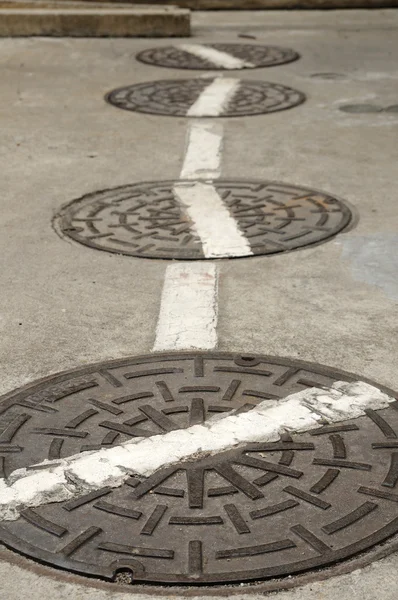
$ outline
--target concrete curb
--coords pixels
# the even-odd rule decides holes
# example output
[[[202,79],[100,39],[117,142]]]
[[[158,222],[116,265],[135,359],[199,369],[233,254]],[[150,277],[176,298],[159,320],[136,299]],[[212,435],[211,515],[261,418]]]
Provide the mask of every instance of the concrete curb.
[[[190,10],[170,6],[164,7],[82,8],[78,7],[52,8],[4,8],[0,6],[0,37],[39,36],[90,37],[185,37],[190,35]]]
[[[389,8],[398,7],[398,0],[151,0],[155,4],[164,6],[171,4],[175,4],[182,8],[188,8],[192,10],[227,10],[282,9],[356,9]],[[146,4],[148,0],[123,0],[126,2],[137,5],[142,5]],[[112,2],[112,0],[85,0],[90,3]],[[70,0],[73,2],[78,2],[81,0]]]

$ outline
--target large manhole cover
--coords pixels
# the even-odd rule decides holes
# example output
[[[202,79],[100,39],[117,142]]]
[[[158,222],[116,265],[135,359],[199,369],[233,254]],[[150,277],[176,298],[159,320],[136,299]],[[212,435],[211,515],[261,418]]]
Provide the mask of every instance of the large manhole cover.
[[[366,416],[296,436],[283,435],[279,442],[251,444],[243,448],[158,471],[147,479],[132,477],[120,488],[102,489],[75,500],[25,510],[17,521],[2,522],[0,538],[10,547],[46,563],[81,573],[112,579],[117,572],[132,571],[135,581],[183,584],[239,582],[289,575],[357,556],[398,532],[398,494],[395,488],[398,478],[398,412],[393,403],[387,410],[368,411]],[[52,377],[8,395],[1,401],[0,446],[2,476],[44,460],[115,445],[135,436],[149,436],[197,424],[211,416],[233,410],[248,410],[259,401],[277,399],[310,386],[329,386],[334,380],[352,380],[353,376],[303,362],[259,356],[243,356],[224,353],[189,353],[138,357],[98,365]]]
[[[299,58],[298,54],[291,49],[273,46],[223,43],[209,44],[190,44],[186,43],[173,46],[164,46],[147,49],[139,53],[136,58],[145,63],[158,66],[173,68],[205,70],[246,69],[279,65],[291,62]]]
[[[87,195],[67,205],[59,214],[56,220],[58,229],[64,234],[83,244],[105,251],[142,257],[159,258],[200,259],[214,257],[208,249],[212,242],[211,236],[218,238],[217,232],[207,232],[194,221],[200,210],[202,183],[181,180],[140,183],[116,188]],[[230,181],[216,180],[210,185],[217,193],[219,202],[225,206],[245,241],[246,250],[231,248],[217,254],[217,258],[270,254],[289,251],[326,240],[346,227],[352,216],[349,208],[344,202],[327,194],[301,187],[264,181]],[[217,223],[221,234],[224,226],[218,212]]]
[[[291,108],[304,102],[305,98],[304,94],[289,87],[280,84],[257,81],[239,80],[231,80],[223,81],[205,78],[180,80],[162,80],[137,84],[116,89],[106,95],[106,100],[111,104],[122,109],[144,113],[180,117],[184,116],[195,117],[234,117],[255,115],[279,111]]]

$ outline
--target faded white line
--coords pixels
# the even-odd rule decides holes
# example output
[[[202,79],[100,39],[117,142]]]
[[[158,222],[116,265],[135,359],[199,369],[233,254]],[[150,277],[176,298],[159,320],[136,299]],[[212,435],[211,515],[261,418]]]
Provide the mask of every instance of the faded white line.
[[[301,433],[315,428],[323,424],[334,423],[363,416],[367,409],[377,410],[386,408],[395,400],[374,387],[363,382],[350,383],[337,381],[330,389],[311,388],[291,395],[281,400],[266,400],[246,413],[224,417],[191,427],[146,438],[136,438],[116,447],[75,455],[60,461],[53,467],[48,460],[41,463],[38,471],[22,469],[13,472],[7,481],[0,480],[0,520],[15,520],[24,508],[75,498],[104,487],[120,487],[131,474],[149,476],[157,470],[185,460],[197,460],[205,453],[218,453],[246,443],[278,441],[282,432]]]
[[[222,116],[223,112],[227,109],[229,103],[238,90],[241,83],[239,79],[217,77],[203,90],[197,99],[188,110],[186,114],[187,116],[196,117]]]
[[[211,62],[214,67],[220,67],[226,69],[235,69],[252,68],[256,65],[248,61],[236,57],[228,53],[204,45],[196,44],[180,44],[174,47],[181,49],[188,53]]]
[[[212,183],[204,182],[182,182],[174,185],[173,192],[176,198],[183,204],[188,215],[193,223],[192,229],[196,232],[202,243],[203,251],[206,258],[249,256],[253,254],[250,244],[244,235],[239,229],[236,220],[232,217],[222,199]]]
[[[215,263],[203,262],[170,264],[167,268],[161,298],[161,304],[153,349],[155,351],[190,349],[213,349],[217,343],[217,271]]]
[[[197,121],[190,124],[187,137],[187,144],[183,166],[180,175],[180,179],[194,179],[199,178],[210,179],[214,179],[220,176],[221,168],[221,155],[223,140],[223,124],[215,122]]]

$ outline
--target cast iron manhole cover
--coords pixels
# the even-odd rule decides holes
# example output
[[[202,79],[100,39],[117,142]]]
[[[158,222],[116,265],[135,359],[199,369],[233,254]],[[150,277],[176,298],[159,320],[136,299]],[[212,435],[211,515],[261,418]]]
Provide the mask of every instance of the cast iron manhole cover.
[[[387,410],[367,411],[367,416],[293,436],[283,435],[279,442],[251,444],[243,448],[158,471],[147,479],[132,477],[120,488],[99,490],[72,501],[55,503],[24,511],[18,520],[1,523],[0,537],[7,546],[49,564],[85,574],[113,578],[116,573],[131,570],[135,581],[182,584],[238,582],[278,577],[328,565],[352,557],[375,546],[398,531],[398,440],[398,411],[393,403]],[[213,415],[234,409],[243,411],[264,400],[281,398],[310,386],[329,386],[334,380],[352,380],[356,377],[299,361],[259,356],[243,356],[224,353],[178,353],[138,357],[97,365],[51,377],[4,397],[1,402],[0,445],[2,474],[43,461],[119,444],[134,436],[150,436],[196,424]]]
[[[189,215],[194,214],[178,199],[182,197],[178,190],[183,186],[186,198],[188,192],[193,193],[197,188],[198,182],[180,180],[141,183],[125,186],[86,195],[63,208],[56,219],[57,226],[62,233],[85,245],[115,253],[154,258],[202,259],[208,257],[205,247],[197,232],[196,224]],[[352,216],[349,207],[340,200],[324,193],[301,187],[265,181],[229,181],[217,180],[211,183],[247,241],[248,255],[272,254],[291,250],[327,240],[347,226]],[[242,256],[232,250],[224,257]]]
[[[179,44],[175,46],[165,46],[148,49],[139,53],[136,58],[142,62],[153,65],[172,68],[207,70],[237,69],[265,67],[289,63],[299,58],[299,54],[290,49],[272,46],[245,44],[217,43],[215,44]]]
[[[122,109],[159,115],[201,117],[234,117],[264,114],[291,108],[304,102],[305,98],[304,94],[289,87],[279,84],[259,81],[239,80],[235,91],[223,105],[221,112],[214,115],[214,101],[194,112],[192,107],[197,106],[197,101],[206,88],[210,86],[214,79],[199,78],[197,79],[175,80],[162,80],[137,84],[116,89],[107,94],[105,98],[111,104]]]

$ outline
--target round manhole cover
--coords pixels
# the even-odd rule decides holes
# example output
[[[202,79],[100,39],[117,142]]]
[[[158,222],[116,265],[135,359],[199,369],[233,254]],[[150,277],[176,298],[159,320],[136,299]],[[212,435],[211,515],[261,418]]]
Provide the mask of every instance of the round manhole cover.
[[[191,44],[187,43],[173,46],[164,46],[147,49],[139,53],[136,58],[142,62],[153,65],[172,68],[206,70],[218,70],[247,69],[279,65],[291,62],[299,58],[299,54],[289,48],[261,45],[221,43],[211,44]]]
[[[203,78],[180,80],[162,80],[137,84],[116,89],[106,95],[106,100],[111,104],[119,108],[131,111],[161,115],[180,117],[186,116],[193,117],[234,117],[255,115],[279,111],[293,107],[305,101],[305,94],[281,84],[219,77],[214,79]]]
[[[159,258],[198,259],[271,254],[293,250],[326,240],[346,227],[352,217],[350,209],[343,201],[324,193],[301,187],[265,181],[229,181],[217,180],[211,183],[178,180],[140,183],[93,193],[74,201],[61,210],[56,220],[58,229],[64,234],[83,244],[105,251],[142,257]],[[227,211],[217,210],[217,227],[220,232],[235,229],[235,234],[240,236],[242,243],[236,246],[226,238],[222,248],[216,231],[207,229],[202,217],[204,196],[208,196],[211,187],[213,208],[216,200]]]
[[[39,560],[71,571],[125,581],[184,584],[242,582],[290,575],[357,556],[398,532],[398,495],[395,489],[398,478],[398,413],[396,403],[381,411],[368,410],[366,416],[294,436],[283,435],[278,443],[254,443],[241,448],[159,470],[147,478],[132,477],[120,488],[98,490],[72,501],[49,504],[24,511],[17,521],[2,521],[0,539],[10,547]],[[259,356],[243,356],[224,353],[187,353],[138,357],[96,365],[49,378],[3,397],[0,407],[0,448],[2,475],[7,476],[15,469],[89,450],[114,446],[135,436],[150,436],[196,424],[218,413],[249,410],[254,404],[269,399],[275,400],[312,386],[329,386],[336,380],[353,380],[354,376],[298,361]]]

